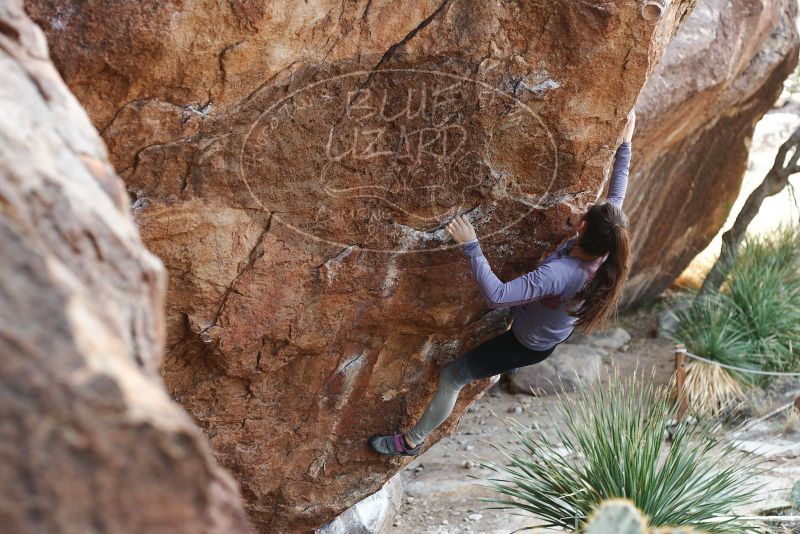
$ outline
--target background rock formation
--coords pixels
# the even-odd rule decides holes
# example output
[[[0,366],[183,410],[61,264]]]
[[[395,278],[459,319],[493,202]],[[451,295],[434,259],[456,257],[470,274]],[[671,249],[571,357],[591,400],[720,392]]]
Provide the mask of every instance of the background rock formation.
[[[202,433],[167,395],[158,372],[164,335],[163,305],[164,281],[162,264],[145,249],[128,212],[128,198],[107,157],[100,138],[50,62],[43,34],[23,12],[21,1],[11,0],[0,4],[0,270],[0,531],[11,533],[83,533],[90,532],[237,533],[250,531],[234,481],[216,465]]]
[[[627,210],[634,228],[634,264],[625,297],[629,305],[646,302],[670,284],[720,230],[737,196],[747,163],[750,142],[755,124],[771,106],[781,91],[783,81],[797,64],[798,40],[796,25],[797,3],[793,0],[702,0],[668,47],[661,62],[645,86],[637,105],[639,119],[634,145],[633,166]]]
[[[521,273],[575,229],[579,211],[600,190],[627,114],[672,35],[692,7],[692,0],[672,1],[660,21],[645,20],[641,1],[445,1],[267,2],[147,3],[136,6],[101,0],[28,1],[29,11],[48,33],[57,64],[108,143],[112,161],[128,185],[145,242],[164,261],[170,273],[167,302],[167,356],[162,371],[171,392],[207,431],[218,459],[238,477],[251,517],[264,532],[284,532],[320,525],[377,488],[404,464],[379,458],[365,447],[368,436],[405,426],[419,414],[433,389],[437,366],[503,329],[506,315],[487,314],[459,251],[442,245],[440,222],[457,210],[471,213],[491,262],[504,277]],[[486,384],[471,386],[445,432]]]
[[[398,473],[386,482],[381,489],[352,506],[329,523],[317,530],[314,534],[380,534],[390,531],[394,518],[402,505],[403,495],[402,476]]]

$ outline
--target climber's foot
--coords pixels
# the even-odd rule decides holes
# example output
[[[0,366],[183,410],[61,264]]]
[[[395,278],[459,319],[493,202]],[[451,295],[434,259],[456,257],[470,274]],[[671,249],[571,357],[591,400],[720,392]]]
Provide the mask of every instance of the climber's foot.
[[[409,446],[402,434],[392,434],[394,435],[374,436],[368,440],[373,449],[380,454],[392,456],[415,456],[420,453],[422,443],[413,448]]]

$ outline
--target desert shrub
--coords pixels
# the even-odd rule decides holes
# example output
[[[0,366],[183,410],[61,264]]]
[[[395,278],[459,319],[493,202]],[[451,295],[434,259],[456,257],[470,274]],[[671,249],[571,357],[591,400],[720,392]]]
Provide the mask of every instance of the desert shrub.
[[[725,364],[746,369],[761,370],[763,361],[761,354],[755,351],[751,336],[741,327],[736,306],[729,296],[715,293],[707,296],[701,296],[691,300],[676,310],[675,315],[678,320],[678,326],[672,336],[677,341],[684,343],[692,353],[700,355],[708,359]],[[751,383],[755,375],[742,372],[728,371],[737,379],[746,383]]]
[[[692,296],[675,305],[678,325],[671,338],[686,345],[690,352],[721,363],[745,369],[760,370],[795,371],[800,363],[800,283],[800,226],[782,228],[764,236],[748,237],[742,245],[733,261],[732,267],[720,291],[708,295]],[[703,384],[715,384],[721,399],[735,388],[729,382],[728,376],[743,384],[766,383],[767,377],[738,371],[713,369],[709,365],[693,365],[694,380],[699,389],[693,393],[695,399],[702,394]],[[721,405],[706,394],[707,405],[702,402],[694,407],[699,410],[715,410]],[[728,400],[736,396],[731,393]]]
[[[757,527],[729,516],[736,507],[751,502],[757,493],[751,481],[760,461],[758,456],[738,451],[730,444],[721,442],[710,425],[702,420],[694,425],[683,424],[672,430],[672,444],[665,445],[665,436],[676,415],[668,391],[653,386],[638,376],[625,379],[614,378],[607,387],[597,385],[576,394],[574,398],[562,396],[556,406],[565,423],[556,429],[555,439],[538,430],[516,426],[515,432],[521,446],[517,449],[496,445],[508,458],[505,464],[483,463],[493,474],[486,481],[501,497],[489,499],[498,508],[525,511],[546,522],[546,526],[579,531],[593,510],[605,499],[626,498],[649,517],[651,526],[690,526],[709,533],[754,533]]]
[[[800,263],[797,256],[800,249],[800,232],[795,228],[786,228],[765,237],[750,238],[744,243],[723,289],[733,306],[735,328],[744,333],[752,344],[751,350],[759,356],[762,366],[769,370],[787,371],[796,369],[800,355],[800,349],[797,345],[800,335]]]

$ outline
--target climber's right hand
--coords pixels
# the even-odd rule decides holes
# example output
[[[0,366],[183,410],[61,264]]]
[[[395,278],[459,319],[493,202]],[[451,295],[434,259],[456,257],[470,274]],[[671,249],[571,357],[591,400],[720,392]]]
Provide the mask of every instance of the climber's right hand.
[[[476,239],[476,234],[474,228],[468,219],[463,215],[458,215],[451,222],[447,224],[446,229],[448,233],[458,244],[462,244],[472,240]]]
[[[626,125],[623,134],[623,142],[630,143],[634,132],[636,121],[636,114],[634,109],[632,109],[628,116]]]

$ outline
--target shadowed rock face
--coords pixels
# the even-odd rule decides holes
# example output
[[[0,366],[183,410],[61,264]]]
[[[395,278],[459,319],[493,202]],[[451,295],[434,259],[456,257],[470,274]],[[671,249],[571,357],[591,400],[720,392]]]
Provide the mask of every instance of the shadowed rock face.
[[[644,303],[670,284],[698,252],[705,248],[724,223],[738,194],[747,163],[750,141],[755,124],[771,106],[781,91],[783,81],[797,64],[798,38],[796,27],[796,3],[792,0],[702,0],[668,47],[663,59],[646,85],[637,105],[639,120],[634,146],[633,167],[627,208],[633,229],[634,261],[625,299],[630,304]]]
[[[320,2],[147,3],[135,6],[108,1],[29,1],[28,10],[48,33],[58,66],[108,143],[112,161],[136,198],[134,210],[146,245],[165,262],[170,274],[167,301],[167,354],[162,371],[171,393],[207,432],[217,457],[238,478],[252,518],[263,532],[290,532],[318,526],[381,486],[404,462],[381,459],[365,446],[369,435],[405,427],[417,417],[433,391],[438,366],[503,329],[507,315],[487,313],[461,254],[441,241],[441,222],[457,211],[470,213],[496,271],[507,277],[522,273],[574,231],[583,206],[596,197],[608,172],[624,121],[648,75],[694,2],[673,0],[660,20],[645,20],[640,1],[485,2],[481,0]],[[487,387],[484,381],[465,390],[454,417],[429,443],[452,429],[468,403]]]
[[[235,483],[215,462],[204,437],[181,408],[169,399],[158,373],[164,337],[163,311],[164,273],[161,263],[144,248],[128,211],[128,198],[106,155],[102,141],[49,60],[43,34],[24,13],[21,2],[10,0],[0,4],[0,256],[0,490],[0,530],[11,533],[161,532],[170,533],[241,533],[250,531]]]

